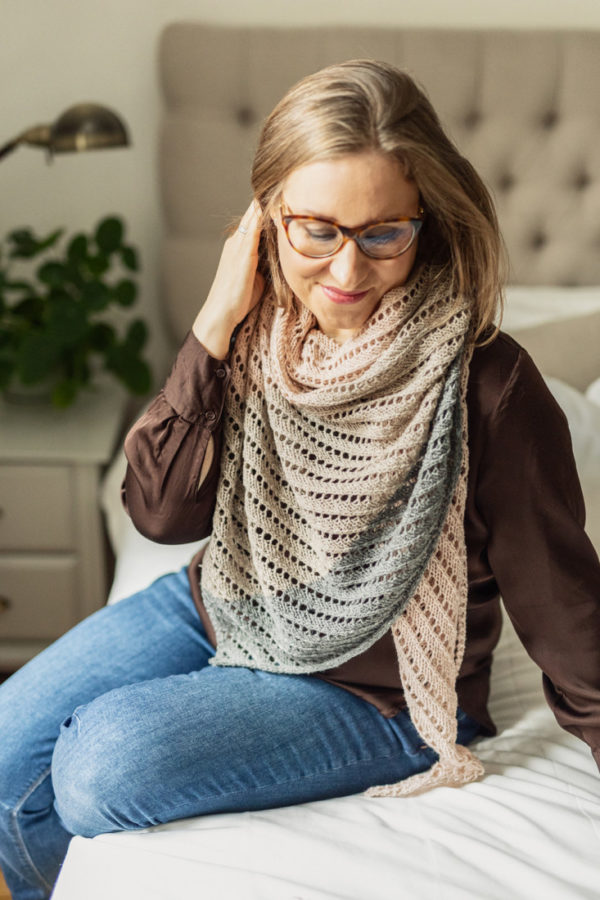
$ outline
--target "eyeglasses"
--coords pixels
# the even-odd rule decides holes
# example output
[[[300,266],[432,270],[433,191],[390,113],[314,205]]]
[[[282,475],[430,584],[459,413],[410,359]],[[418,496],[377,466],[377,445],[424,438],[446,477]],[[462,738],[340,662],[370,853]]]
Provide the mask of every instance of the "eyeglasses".
[[[348,240],[353,240],[367,256],[376,259],[389,259],[400,256],[411,247],[423,223],[424,211],[421,207],[417,217],[401,217],[392,221],[376,222],[357,228],[349,228],[330,221],[309,216],[284,214],[281,206],[283,225],[291,247],[304,256],[311,258],[323,258],[335,255]]]

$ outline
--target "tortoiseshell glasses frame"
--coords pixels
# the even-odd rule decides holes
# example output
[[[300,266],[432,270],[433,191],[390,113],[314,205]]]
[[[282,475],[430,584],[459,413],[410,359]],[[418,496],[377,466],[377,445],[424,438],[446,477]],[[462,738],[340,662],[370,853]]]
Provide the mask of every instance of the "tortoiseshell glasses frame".
[[[306,257],[315,259],[331,257],[337,253],[347,241],[353,240],[364,254],[373,259],[393,259],[408,251],[413,244],[424,221],[424,211],[421,206],[417,217],[399,217],[393,220],[373,221],[357,228],[343,226],[332,220],[306,215],[298,215],[284,212],[283,203],[280,208],[282,222],[288,241],[294,250]],[[300,234],[297,230],[297,224],[311,223],[333,229],[328,236],[304,233],[304,242],[300,242]],[[324,252],[317,252],[317,242],[323,243],[324,238],[331,246]],[[394,232],[400,231],[399,225],[410,225],[410,230],[407,234],[394,236]]]

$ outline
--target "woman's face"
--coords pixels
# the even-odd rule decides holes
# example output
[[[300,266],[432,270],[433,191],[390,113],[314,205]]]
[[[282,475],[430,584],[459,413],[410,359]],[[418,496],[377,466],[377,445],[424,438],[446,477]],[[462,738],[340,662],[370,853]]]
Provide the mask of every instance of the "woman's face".
[[[348,240],[334,256],[318,259],[307,258],[292,248],[287,238],[279,213],[277,213],[278,252],[284,277],[297,298],[314,313],[321,331],[341,343],[350,338],[361,328],[377,307],[384,294],[391,289],[406,282],[414,263],[417,247],[417,241],[401,256],[385,260],[373,259],[364,254],[353,240]],[[338,224],[352,228],[378,221],[390,221],[404,216],[417,217],[419,209],[419,193],[415,183],[406,179],[399,163],[394,159],[376,151],[368,151],[306,165],[293,171],[283,183],[282,200],[286,212],[332,220]]]

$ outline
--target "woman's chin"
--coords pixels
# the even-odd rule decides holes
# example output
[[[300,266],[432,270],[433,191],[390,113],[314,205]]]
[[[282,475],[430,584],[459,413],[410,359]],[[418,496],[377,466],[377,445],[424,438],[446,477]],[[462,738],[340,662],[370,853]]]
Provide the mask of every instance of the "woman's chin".
[[[362,329],[379,305],[381,297],[370,298],[366,292],[361,298],[344,302],[328,299],[324,302],[307,304],[315,316],[320,330],[328,336],[341,343],[350,339]],[[321,291],[322,296],[327,297],[325,291]]]

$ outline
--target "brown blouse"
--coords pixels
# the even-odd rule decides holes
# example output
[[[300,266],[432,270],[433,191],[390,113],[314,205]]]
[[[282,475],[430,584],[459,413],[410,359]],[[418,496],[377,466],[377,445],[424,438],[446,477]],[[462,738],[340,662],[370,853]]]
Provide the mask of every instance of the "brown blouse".
[[[509,616],[527,652],[541,668],[546,699],[560,725],[589,744],[600,769],[600,561],[584,530],[585,512],[566,419],[526,351],[503,332],[491,344],[475,350],[471,364],[467,398],[469,427],[469,475],[465,525],[469,584],[466,650],[457,685],[459,705],[480,723],[484,734],[496,733],[487,708],[492,653],[501,633],[500,593]],[[231,373],[227,362],[213,359],[190,332],[183,345],[163,389],[126,437],[125,450],[129,463],[123,489],[123,501],[138,531],[161,544],[192,542],[210,535],[219,471],[222,410]],[[364,653],[337,667],[315,675],[354,693],[375,705],[385,717],[393,717],[404,704],[393,638],[389,632]],[[189,566],[191,591],[210,639],[216,646],[216,637],[199,592],[199,553]],[[215,452],[207,477],[197,490],[207,446],[212,434]]]

